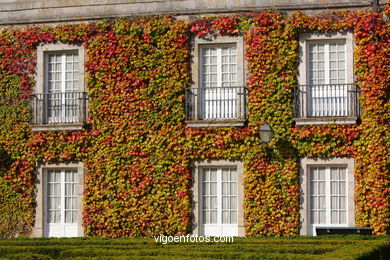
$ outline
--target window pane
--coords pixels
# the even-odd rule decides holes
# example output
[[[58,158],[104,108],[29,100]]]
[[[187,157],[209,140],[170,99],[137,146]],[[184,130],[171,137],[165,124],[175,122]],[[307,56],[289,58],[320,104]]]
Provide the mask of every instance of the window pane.
[[[228,195],[229,193],[229,183],[225,182],[223,183],[222,184],[222,195]]]
[[[217,222],[217,211],[214,210],[210,212],[211,214],[211,219],[210,224],[216,224]]]
[[[310,189],[312,195],[318,194],[318,190],[317,187],[318,183],[316,182],[311,182]]]
[[[230,214],[231,219],[230,220],[230,224],[237,224],[237,211],[231,211]]]
[[[339,181],[339,193],[342,195],[346,194],[346,188],[345,190],[346,183],[345,181],[341,181],[340,183]]]
[[[340,204],[339,208],[342,209],[346,209],[346,198],[345,196],[341,196],[340,198],[339,196],[339,204],[340,202],[339,206]]]
[[[339,179],[338,168],[336,167],[332,167],[330,168],[331,180],[337,180]]]
[[[210,206],[209,197],[203,197],[203,209],[210,209]]]
[[[217,198],[216,196],[212,196],[211,198],[210,196],[210,203],[211,209],[218,209]]]
[[[319,169],[318,167],[319,176],[318,174],[318,179],[321,180],[325,180],[325,169],[324,167],[320,167]]]
[[[312,209],[316,209],[318,208],[317,197],[313,197],[313,195],[310,199],[311,210]]]
[[[341,167],[340,169],[339,167],[340,180],[346,180],[346,168],[345,167]]]
[[[326,190],[325,192],[326,185],[324,181],[320,181],[318,182],[319,190],[319,194],[325,194]]]
[[[224,196],[223,198],[222,196],[222,205],[223,203],[222,208],[223,209],[228,209],[229,207],[229,201],[228,197]]]
[[[339,211],[340,222],[338,223],[342,224],[346,224],[347,223],[346,218],[346,211],[342,210],[343,211]]]
[[[338,221],[339,223],[338,213],[337,211],[331,211],[331,224],[339,224]]]
[[[203,182],[202,189],[204,191],[202,191],[204,195],[210,195],[209,187],[209,183]]]
[[[222,181],[228,181],[229,179],[229,169],[225,168],[223,168],[222,171]]]
[[[338,197],[336,196],[331,196],[331,209],[338,209]]]
[[[236,169],[230,169],[230,175],[231,181],[237,182],[237,176]]]
[[[319,224],[325,224],[326,222],[325,211],[319,211]]]
[[[232,182],[231,184],[230,182],[230,195],[237,195],[237,184],[236,182]]]
[[[224,224],[228,224],[229,222],[229,211],[222,211],[222,223]]]
[[[66,211],[65,214],[65,223],[72,223],[72,211]]]
[[[209,224],[209,218],[208,211],[203,211],[203,223],[205,224]]]
[[[209,181],[209,169],[204,169],[203,172],[203,181]]]
[[[319,222],[318,219],[318,215],[317,211],[312,211],[310,212],[311,216],[310,215],[311,219],[311,223],[313,224],[317,224]]]
[[[319,208],[322,209],[326,209],[326,200],[325,196],[320,196],[318,197],[319,199]]]
[[[332,181],[331,184],[331,194],[338,194],[338,182],[336,181]]]
[[[217,193],[217,184],[216,182],[212,182],[211,184],[210,182],[210,195],[216,195]]]
[[[230,200],[230,209],[237,209],[237,198],[236,196],[232,196]]]

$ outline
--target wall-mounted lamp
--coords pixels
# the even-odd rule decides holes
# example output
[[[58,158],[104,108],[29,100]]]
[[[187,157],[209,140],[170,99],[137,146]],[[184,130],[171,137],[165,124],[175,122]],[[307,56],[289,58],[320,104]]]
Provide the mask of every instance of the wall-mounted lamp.
[[[259,131],[260,138],[262,142],[262,143],[267,144],[270,142],[271,142],[273,135],[273,131],[271,127],[269,126],[267,122],[261,126],[261,127]]]

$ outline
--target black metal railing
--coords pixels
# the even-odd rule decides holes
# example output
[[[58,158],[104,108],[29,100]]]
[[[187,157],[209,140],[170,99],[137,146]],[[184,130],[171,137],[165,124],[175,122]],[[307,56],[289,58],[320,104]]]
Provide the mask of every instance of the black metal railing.
[[[246,87],[203,87],[199,88],[186,88],[186,120],[222,120],[241,119],[245,119],[246,115]]]
[[[294,93],[294,97],[295,117],[300,119],[309,118],[334,117],[356,117],[360,116],[361,110],[359,104],[360,88],[355,84],[320,84],[318,85],[301,85],[295,86]]]
[[[87,97],[85,92],[62,92],[58,93],[31,94],[32,116],[32,124],[35,125],[53,124],[70,123],[81,123],[85,122],[86,118],[86,107]]]

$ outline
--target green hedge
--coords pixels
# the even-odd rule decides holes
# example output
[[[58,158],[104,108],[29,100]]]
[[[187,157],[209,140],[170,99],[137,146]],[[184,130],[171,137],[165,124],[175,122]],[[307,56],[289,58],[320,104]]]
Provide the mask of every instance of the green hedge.
[[[152,239],[111,239],[89,238],[59,239],[20,239],[0,240],[0,259],[49,259],[53,258],[64,259],[88,259],[92,258],[101,259],[121,259],[125,258],[138,259],[166,259],[170,258],[189,259],[207,259],[211,258],[224,259],[329,259],[383,259],[390,254],[390,237],[329,236],[323,237],[265,238],[236,238],[233,243],[169,243],[165,245],[156,242]]]

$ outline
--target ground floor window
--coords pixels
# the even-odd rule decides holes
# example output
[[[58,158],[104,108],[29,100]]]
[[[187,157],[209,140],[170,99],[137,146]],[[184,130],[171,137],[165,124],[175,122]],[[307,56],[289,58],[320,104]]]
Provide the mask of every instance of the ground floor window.
[[[224,168],[201,168],[202,184],[201,190],[202,198],[202,218],[201,216],[202,229],[205,235],[215,236],[219,234],[228,233],[237,236],[238,234],[237,217],[237,211],[238,207],[237,202],[237,172],[236,168]]]
[[[353,159],[343,158],[334,158],[336,159],[320,160],[306,159],[302,160],[301,179],[302,192],[301,203],[301,217],[303,225],[301,232],[304,235],[316,235],[315,227],[344,227],[353,226],[354,222],[354,212],[353,195],[354,197]]]
[[[242,176],[242,163],[237,163],[226,161],[210,161],[206,162],[196,163],[194,169],[194,203],[195,223],[194,233],[198,235],[219,236],[243,236],[243,199]]]
[[[54,170],[46,170],[46,176],[47,183],[46,190],[46,207],[45,212],[46,217],[45,230],[46,230],[45,235],[49,237],[73,237],[77,236],[77,225],[78,205],[79,197],[77,193],[77,186],[78,182],[77,169],[56,169]]]
[[[347,209],[346,191],[347,187],[346,178],[346,174],[347,170],[345,166],[335,166],[331,167],[310,167],[310,215],[311,223],[315,225],[319,224],[332,225],[341,225],[347,223]]]
[[[82,218],[81,214],[82,210],[83,174],[83,168],[81,163],[71,163],[73,164],[46,165],[39,167],[37,185],[38,189],[37,194],[37,200],[36,221],[33,234],[36,236],[53,237],[77,237],[83,235]]]

